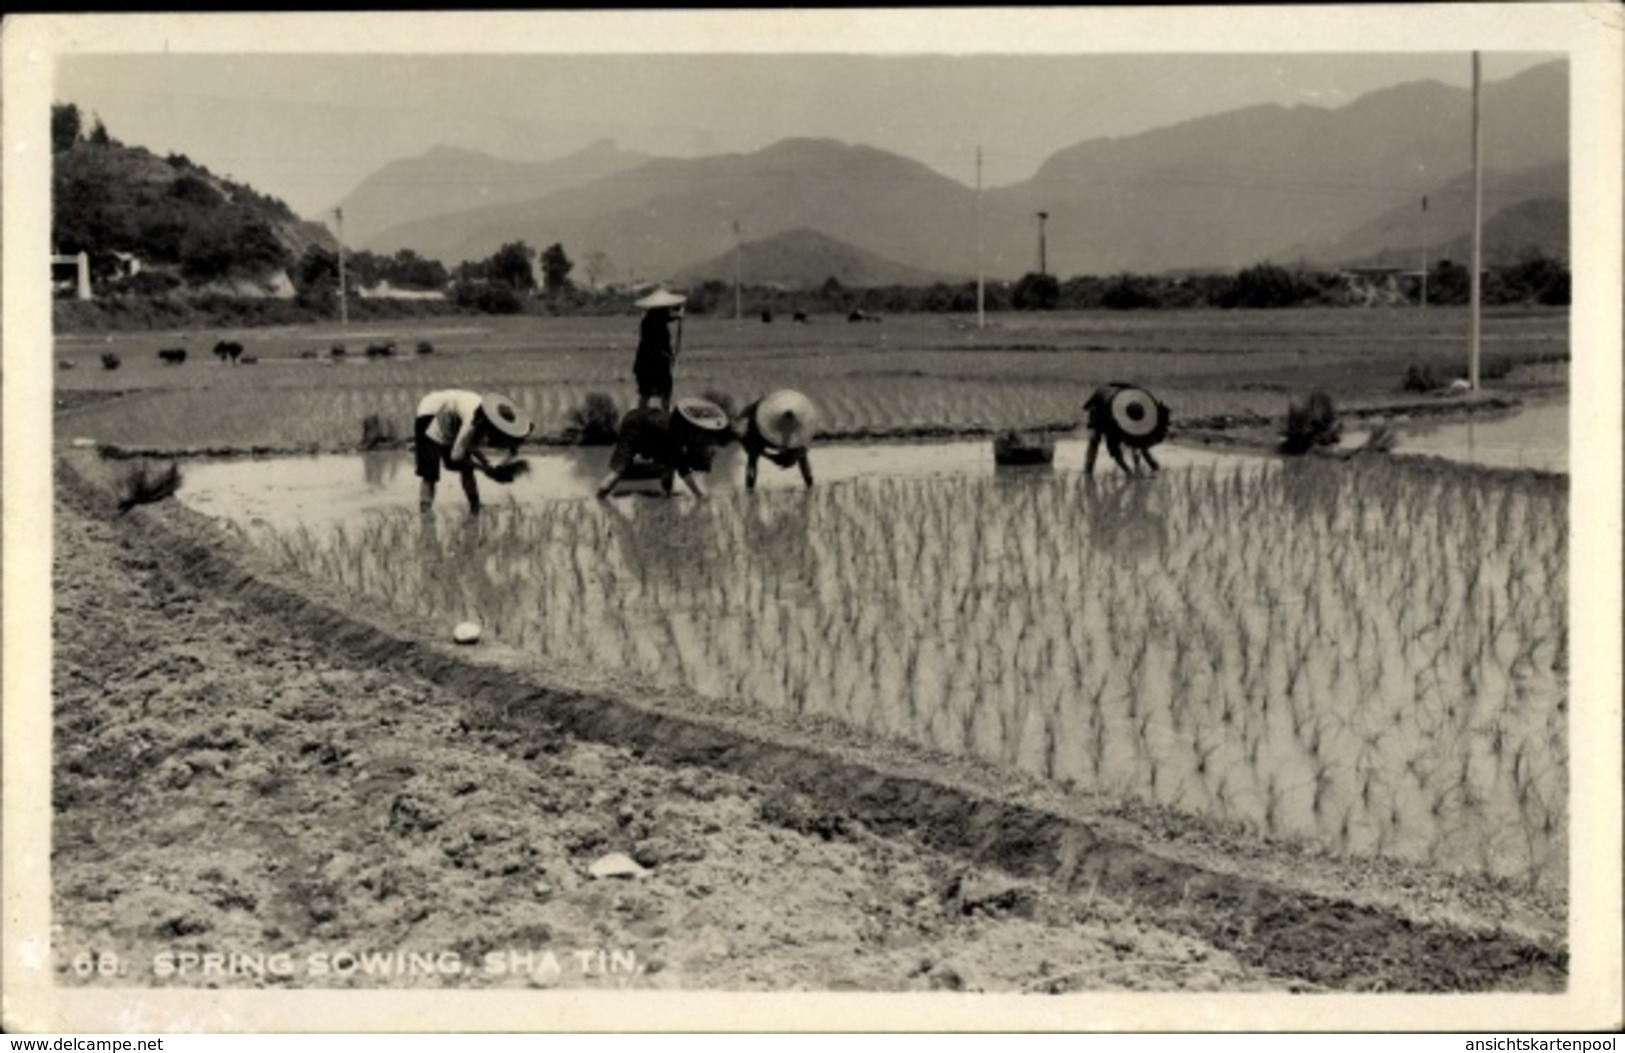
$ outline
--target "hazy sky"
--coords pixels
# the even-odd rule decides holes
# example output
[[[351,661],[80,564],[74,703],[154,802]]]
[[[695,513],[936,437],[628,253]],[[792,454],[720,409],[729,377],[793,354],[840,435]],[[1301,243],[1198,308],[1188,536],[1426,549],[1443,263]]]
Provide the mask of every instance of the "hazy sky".
[[[1376,88],[1426,78],[1466,87],[1470,80],[1469,52],[1272,51],[1180,54],[1113,51],[1086,33],[1041,43],[1044,53],[1012,54],[995,34],[982,55],[969,29],[936,54],[926,36],[918,54],[839,54],[842,37],[812,42],[837,53],[783,54],[784,40],[767,34],[759,52],[730,39],[732,54],[686,37],[665,54],[638,33],[615,55],[615,40],[569,54],[544,54],[546,36],[516,34],[508,53],[453,54],[427,34],[420,48],[393,46],[378,54],[311,54],[308,40],[290,53],[263,53],[276,39],[247,38],[236,52],[216,41],[154,53],[119,53],[102,40],[87,54],[69,49],[56,60],[53,96],[99,115],[115,138],[161,153],[180,152],[216,171],[283,199],[307,217],[331,207],[378,167],[443,142],[524,161],[558,157],[605,137],[629,149],[671,156],[755,150],[787,136],[827,137],[894,150],[972,186],[978,145],[983,149],[985,186],[1025,180],[1053,152],[1088,138],[1133,133],[1239,107],[1267,103],[1337,106]],[[1484,79],[1500,79],[1561,53],[1500,51],[1484,55]],[[332,49],[363,47],[354,33],[336,38]]]

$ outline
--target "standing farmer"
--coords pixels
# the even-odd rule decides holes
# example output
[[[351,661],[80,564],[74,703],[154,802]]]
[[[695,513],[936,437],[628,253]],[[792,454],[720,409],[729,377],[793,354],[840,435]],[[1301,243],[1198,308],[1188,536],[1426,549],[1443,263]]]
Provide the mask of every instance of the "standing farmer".
[[[1124,458],[1122,449],[1126,444],[1140,467],[1148,467],[1153,472],[1161,469],[1149,449],[1166,438],[1171,417],[1170,408],[1141,388],[1118,381],[1096,388],[1084,405],[1090,434],[1084,469],[1085,474],[1092,474],[1101,441],[1105,440],[1109,455],[1126,474],[1139,474]]]
[[[704,499],[706,494],[693,472],[709,470],[715,446],[729,439],[727,414],[719,407],[705,399],[685,398],[678,400],[672,411],[653,407],[638,407],[624,415],[618,427],[617,444],[611,458],[609,472],[600,483],[596,493],[599,498],[607,498],[637,461],[651,464],[660,475],[667,496],[673,492],[674,476],[679,477],[696,497]]]
[[[664,289],[660,289],[635,303],[646,310],[640,325],[639,341],[634,363],[634,374],[637,383],[640,409],[647,408],[651,399],[658,399],[662,410],[670,411],[674,377],[675,360],[681,344],[681,308],[687,298]],[[675,344],[669,327],[675,317],[677,324],[677,336]]]
[[[740,414],[745,423],[741,444],[747,455],[746,486],[751,492],[755,489],[759,460],[764,456],[780,468],[799,467],[805,486],[810,488],[814,482],[808,450],[817,416],[815,406],[801,392],[780,389],[746,407]]]
[[[480,499],[474,473],[477,469],[502,480],[501,466],[523,464],[515,461],[519,444],[534,427],[527,414],[506,396],[451,389],[426,394],[417,407],[414,429],[415,472],[420,478],[420,512],[431,511],[442,465],[458,473],[472,513],[480,511]],[[493,461],[490,450],[501,451],[505,456]]]

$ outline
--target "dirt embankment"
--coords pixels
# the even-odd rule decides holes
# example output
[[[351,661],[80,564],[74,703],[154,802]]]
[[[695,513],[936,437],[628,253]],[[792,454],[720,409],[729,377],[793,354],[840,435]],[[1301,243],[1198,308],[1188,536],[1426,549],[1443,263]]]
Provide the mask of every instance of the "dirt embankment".
[[[88,456],[59,470],[55,562],[54,952],[62,982],[75,984],[78,955],[113,952],[128,970],[122,984],[472,986],[517,984],[795,990],[1561,990],[1568,959],[1553,929],[1512,932],[1491,922],[1501,903],[1434,889],[1344,881],[1322,860],[1204,866],[1188,853],[1156,851],[1036,790],[843,737],[761,725],[748,714],[700,710],[549,676],[492,651],[475,661],[407,625],[363,617],[313,586],[292,585],[251,567],[173,503],[109,519],[108,465]],[[647,872],[636,878],[594,878],[592,864],[619,851]],[[202,954],[251,956],[203,976]],[[1449,899],[1435,918],[1404,909],[1402,903]],[[370,973],[339,954],[385,954]]]

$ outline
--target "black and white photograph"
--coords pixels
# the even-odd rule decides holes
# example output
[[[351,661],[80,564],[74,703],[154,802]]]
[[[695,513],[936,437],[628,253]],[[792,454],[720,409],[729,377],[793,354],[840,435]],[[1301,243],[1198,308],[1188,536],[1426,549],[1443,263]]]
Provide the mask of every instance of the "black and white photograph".
[[[1621,1016],[1621,20],[1616,5],[1555,4],[1304,7],[720,10],[8,16],[4,30],[4,1001],[7,1031],[1617,1030]]]

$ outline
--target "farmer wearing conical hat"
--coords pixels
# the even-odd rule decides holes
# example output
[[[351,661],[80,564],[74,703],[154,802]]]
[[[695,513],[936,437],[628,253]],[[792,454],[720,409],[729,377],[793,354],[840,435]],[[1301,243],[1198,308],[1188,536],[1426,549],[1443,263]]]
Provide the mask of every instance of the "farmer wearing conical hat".
[[[499,481],[505,481],[504,467],[523,466],[516,459],[518,446],[534,427],[527,414],[510,399],[502,394],[480,394],[466,390],[451,389],[432,392],[422,398],[417,408],[414,429],[415,472],[420,478],[420,511],[431,511],[442,465],[458,473],[472,513],[480,511],[480,499],[474,471],[478,470]],[[493,450],[504,455],[494,459]]]
[[[814,484],[808,449],[816,421],[816,408],[803,394],[792,390],[779,390],[745,407],[739,414],[745,425],[740,441],[747,455],[746,490],[755,490],[759,460],[764,456],[782,469],[797,466],[808,489]]]
[[[633,369],[638,388],[639,408],[648,408],[651,399],[658,399],[662,410],[670,411],[674,377],[675,359],[681,345],[682,306],[687,298],[662,288],[635,303],[646,310],[641,322],[639,340]],[[678,325],[675,344],[669,327],[675,318]]]
[[[1112,459],[1128,475],[1140,474],[1123,457],[1123,447],[1128,446],[1138,467],[1148,467],[1153,473],[1161,468],[1149,450],[1166,437],[1171,417],[1169,408],[1141,387],[1113,381],[1096,389],[1084,405],[1090,434],[1084,469],[1085,474],[1092,474],[1102,438]]]
[[[705,499],[706,493],[694,474],[698,471],[709,471],[715,447],[730,439],[727,414],[713,402],[697,398],[679,398],[671,411],[653,407],[637,407],[623,416],[617,431],[617,444],[611,458],[609,472],[599,484],[596,496],[606,499],[636,463],[657,471],[667,496],[673,492],[674,477],[680,477],[696,498]]]

